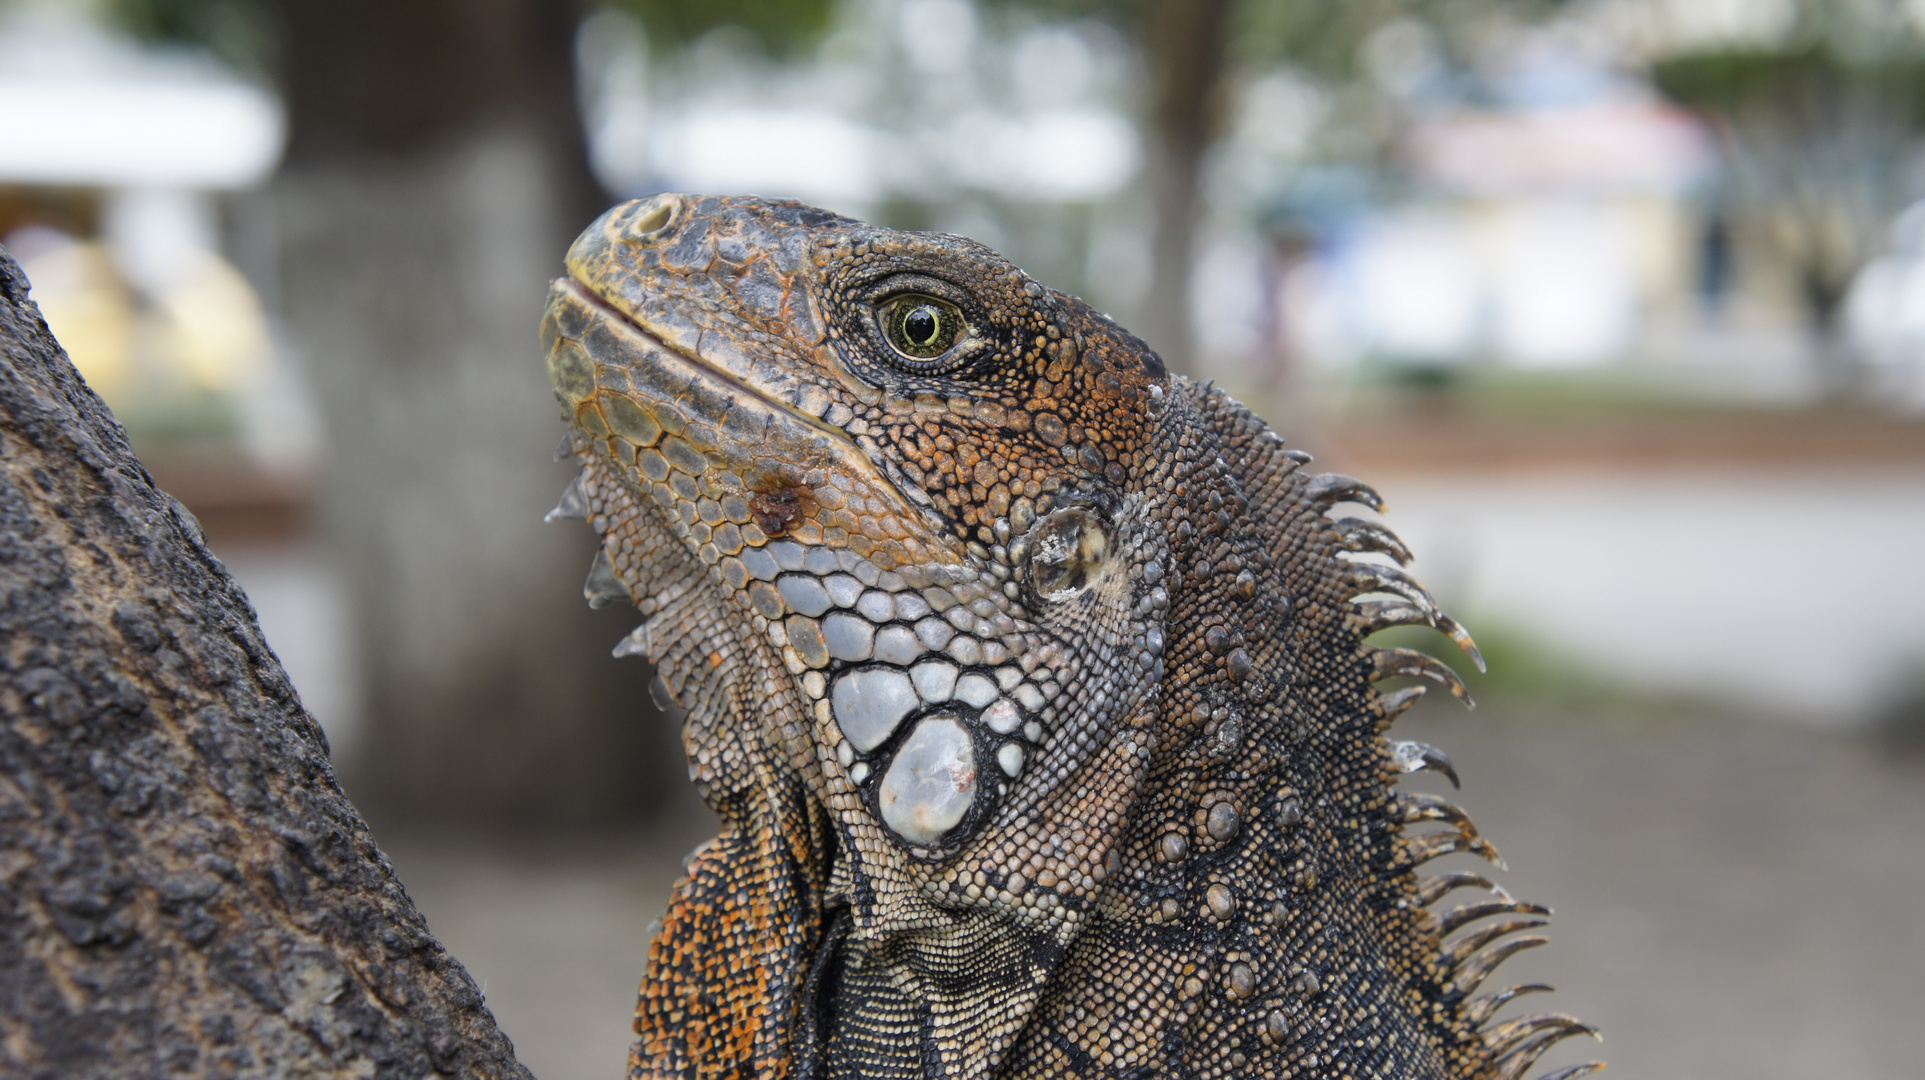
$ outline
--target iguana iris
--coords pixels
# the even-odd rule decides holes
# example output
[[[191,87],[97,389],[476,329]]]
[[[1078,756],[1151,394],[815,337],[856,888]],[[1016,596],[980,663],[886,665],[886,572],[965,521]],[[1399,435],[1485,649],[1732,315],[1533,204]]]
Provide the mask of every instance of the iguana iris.
[[[586,587],[591,602],[632,599],[648,619],[615,652],[647,654],[682,707],[690,775],[723,822],[721,835],[695,852],[649,954],[630,1065],[632,1077],[1520,1077],[1556,1040],[1591,1029],[1558,1013],[1493,1019],[1524,986],[1478,996],[1480,984],[1548,914],[1465,872],[1420,877],[1420,864],[1450,852],[1496,853],[1453,804],[1393,790],[1401,772],[1451,767],[1435,748],[1383,737],[1423,688],[1379,692],[1380,679],[1415,675],[1465,696],[1460,679],[1428,655],[1364,643],[1384,627],[1425,624],[1476,646],[1400,568],[1409,553],[1377,523],[1328,514],[1337,504],[1381,505],[1362,482],[1303,470],[1309,460],[1227,395],[1168,372],[1148,346],[1078,300],[1043,287],[989,249],[957,236],[890,231],[786,201],[663,195],[613,208],[575,242],[542,324],[548,367],[582,469],[555,514],[589,520],[602,542]],[[1427,907],[1460,887],[1491,895],[1437,914]]]

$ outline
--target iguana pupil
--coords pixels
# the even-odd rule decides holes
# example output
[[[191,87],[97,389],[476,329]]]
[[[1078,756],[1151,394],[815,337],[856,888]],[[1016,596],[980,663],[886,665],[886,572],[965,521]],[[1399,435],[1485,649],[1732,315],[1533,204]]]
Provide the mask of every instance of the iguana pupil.
[[[906,317],[904,325],[907,336],[914,345],[925,346],[934,341],[940,329],[940,316],[930,307],[926,305],[914,308]]]
[[[589,520],[602,539],[585,591],[592,604],[631,598],[647,619],[614,650],[656,663],[662,697],[684,708],[689,775],[722,822],[721,835],[691,855],[642,980],[630,1077],[822,1080],[1331,1080],[1521,1080],[1552,1043],[1590,1028],[1562,1014],[1502,1015],[1524,986],[1477,995],[1481,983],[1548,915],[1472,873],[1417,874],[1425,862],[1457,852],[1498,858],[1461,809],[1437,796],[1396,790],[1401,773],[1455,770],[1437,748],[1383,737],[1423,688],[1378,689],[1380,679],[1427,678],[1466,698],[1462,680],[1431,656],[1366,640],[1395,625],[1442,630],[1482,665],[1468,636],[1402,568],[1410,552],[1375,520],[1329,516],[1340,503],[1383,509],[1377,494],[1356,479],[1302,471],[1311,459],[1222,392],[1170,373],[1143,341],[971,240],[878,228],[793,203],[666,194],[613,208],[575,243],[542,325],[549,373],[582,471],[553,515]],[[1492,897],[1434,912],[1429,907],[1464,887]]]
[[[949,303],[925,296],[908,296],[899,298],[889,303],[884,319],[892,348],[911,359],[924,360],[940,357],[953,346],[960,330],[961,312]]]

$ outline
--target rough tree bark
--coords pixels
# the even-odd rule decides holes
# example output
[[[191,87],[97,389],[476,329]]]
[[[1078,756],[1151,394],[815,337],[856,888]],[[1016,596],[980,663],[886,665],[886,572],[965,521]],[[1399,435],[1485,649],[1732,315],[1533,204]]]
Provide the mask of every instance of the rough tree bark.
[[[108,411],[81,380],[39,319],[17,265],[0,250],[0,1073],[10,1077],[417,1077],[439,1073],[484,1077],[527,1077],[465,970],[435,941],[363,822],[336,784],[325,741],[262,637],[251,606],[175,499],[157,490]]]

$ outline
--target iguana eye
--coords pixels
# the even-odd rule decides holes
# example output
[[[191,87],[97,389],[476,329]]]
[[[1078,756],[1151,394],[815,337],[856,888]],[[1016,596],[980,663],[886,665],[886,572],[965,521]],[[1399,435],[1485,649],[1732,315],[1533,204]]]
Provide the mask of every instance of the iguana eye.
[[[885,339],[896,352],[911,360],[929,360],[941,356],[955,344],[965,327],[961,310],[947,301],[921,294],[909,294],[886,301],[881,307],[879,314]]]
[[[1028,567],[1032,587],[1041,598],[1052,601],[1065,600],[1087,587],[1100,576],[1108,557],[1107,533],[1097,515],[1083,508],[1066,508],[1046,517],[1027,540],[1029,552]]]

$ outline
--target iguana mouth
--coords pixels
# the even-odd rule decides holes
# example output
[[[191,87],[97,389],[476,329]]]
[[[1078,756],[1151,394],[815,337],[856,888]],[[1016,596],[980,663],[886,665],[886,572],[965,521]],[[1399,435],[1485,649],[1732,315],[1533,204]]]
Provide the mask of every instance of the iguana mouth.
[[[605,468],[667,516],[669,529],[693,531],[688,538],[697,557],[711,564],[743,547],[755,548],[779,538],[867,549],[883,567],[898,563],[961,564],[964,554],[925,517],[927,499],[904,478],[878,466],[850,435],[780,395],[620,306],[593,285],[571,276],[554,282],[543,327],[549,376],[568,422],[588,439]],[[629,593],[646,586],[644,573],[619,572]],[[776,364],[772,358],[742,354],[735,366]],[[852,504],[865,508],[836,525],[837,511]]]
[[[608,452],[617,464],[640,471],[629,479],[643,486],[669,482],[672,471],[700,476],[718,461],[741,479],[759,529],[770,537],[783,535],[802,519],[801,506],[812,496],[812,473],[832,468],[871,471],[852,439],[694,351],[677,345],[576,278],[565,278],[553,284],[544,331],[550,377],[570,421],[588,435],[606,437]],[[660,459],[672,466],[666,473],[656,462]]]

